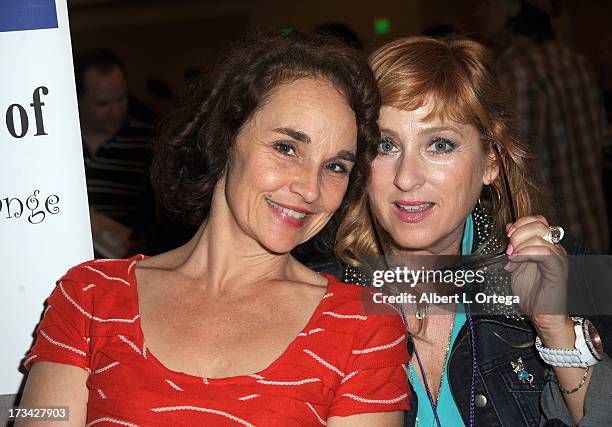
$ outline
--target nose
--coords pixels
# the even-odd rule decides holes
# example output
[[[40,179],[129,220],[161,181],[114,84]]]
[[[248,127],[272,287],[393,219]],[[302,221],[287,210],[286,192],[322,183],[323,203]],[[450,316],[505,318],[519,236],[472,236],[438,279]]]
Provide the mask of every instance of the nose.
[[[117,120],[121,120],[124,116],[127,108],[127,104],[125,102],[121,101],[117,101],[112,104],[112,110],[111,110],[113,117],[117,119]]]
[[[417,155],[410,153],[404,153],[397,165],[395,173],[394,185],[402,191],[407,192],[420,188],[425,183],[426,166],[421,158]]]
[[[112,106],[111,112],[112,116],[116,119],[120,117],[122,114],[122,110],[121,105],[117,104],[119,103],[114,103]]]
[[[320,182],[319,171],[312,168],[312,170],[305,169],[297,169],[297,174],[291,183],[289,188],[291,192],[298,194],[305,202],[310,204],[316,201],[320,196]]]

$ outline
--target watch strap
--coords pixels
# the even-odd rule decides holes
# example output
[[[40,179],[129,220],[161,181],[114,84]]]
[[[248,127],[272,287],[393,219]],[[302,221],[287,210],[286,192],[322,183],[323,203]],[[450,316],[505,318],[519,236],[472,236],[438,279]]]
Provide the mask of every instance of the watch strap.
[[[575,349],[560,349],[544,347],[541,341],[540,337],[536,337],[535,346],[544,362],[551,366],[558,367],[564,367],[585,368],[596,364],[601,360],[592,353],[587,344],[585,336],[585,332],[583,327],[584,319],[577,317],[572,317],[576,339],[575,340]]]

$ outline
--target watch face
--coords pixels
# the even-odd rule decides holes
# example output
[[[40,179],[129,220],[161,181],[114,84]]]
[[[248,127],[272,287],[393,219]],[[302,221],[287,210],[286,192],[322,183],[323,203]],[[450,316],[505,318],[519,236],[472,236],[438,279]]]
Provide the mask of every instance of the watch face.
[[[600,337],[596,329],[593,324],[589,321],[584,321],[586,322],[587,330],[589,336],[592,344],[596,352],[599,354],[603,353],[603,345]]]

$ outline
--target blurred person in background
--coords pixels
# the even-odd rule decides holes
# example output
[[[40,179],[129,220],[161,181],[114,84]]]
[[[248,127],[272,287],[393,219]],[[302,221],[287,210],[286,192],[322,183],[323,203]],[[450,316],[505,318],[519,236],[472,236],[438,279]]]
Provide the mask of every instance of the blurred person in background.
[[[124,65],[111,51],[99,49],[75,57],[74,63],[79,112],[83,143],[83,151],[94,248],[98,256],[114,258],[123,257],[143,243],[144,236],[154,220],[154,204],[149,177],[151,160],[151,125],[130,117],[128,105],[129,99],[127,78]]]
[[[573,236],[585,240],[598,253],[608,253],[609,235],[605,201],[602,181],[603,171],[603,148],[609,138],[601,91],[587,59],[567,47],[555,42],[552,23],[553,7],[548,0],[487,0],[482,2],[478,12],[483,34],[500,52],[497,63],[500,81],[513,93],[519,117],[521,140],[528,141],[536,154],[549,191],[556,204],[558,219]]]

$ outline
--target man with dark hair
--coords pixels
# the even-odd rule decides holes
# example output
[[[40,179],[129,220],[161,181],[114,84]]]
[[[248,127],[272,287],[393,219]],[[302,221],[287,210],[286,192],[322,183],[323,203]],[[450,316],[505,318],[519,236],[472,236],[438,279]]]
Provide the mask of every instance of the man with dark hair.
[[[605,110],[597,81],[586,58],[554,41],[553,4],[547,0],[485,0],[479,11],[483,33],[502,48],[497,60],[500,80],[513,92],[520,119],[519,129],[523,140],[529,142],[539,158],[541,168],[558,209],[558,221],[573,235],[584,240],[597,252],[608,253],[608,227],[602,181],[603,149],[608,140]]]
[[[151,149],[150,145],[151,131],[150,125],[138,122],[128,116],[128,89],[125,68],[119,59],[108,50],[96,50],[75,58],[75,79],[77,91],[90,210],[94,247],[98,255],[109,257],[123,257],[132,249],[144,231],[151,225],[154,210],[149,180]]]

